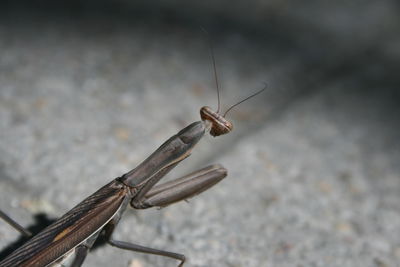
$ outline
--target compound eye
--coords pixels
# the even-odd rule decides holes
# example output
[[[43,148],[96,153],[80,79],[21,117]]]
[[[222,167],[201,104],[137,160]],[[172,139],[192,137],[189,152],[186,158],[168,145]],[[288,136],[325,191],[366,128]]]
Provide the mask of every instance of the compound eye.
[[[218,136],[226,134],[232,131],[233,127],[232,123],[224,118],[223,116],[218,113],[213,111],[210,107],[206,106],[202,107],[200,111],[201,119],[210,123],[210,135],[215,136],[213,137]]]

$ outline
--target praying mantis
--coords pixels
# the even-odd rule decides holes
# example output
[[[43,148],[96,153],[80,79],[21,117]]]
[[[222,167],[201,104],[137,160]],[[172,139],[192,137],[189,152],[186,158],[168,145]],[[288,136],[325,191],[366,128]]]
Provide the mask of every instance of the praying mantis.
[[[0,267],[12,267],[16,266],[27,267],[57,266],[80,267],[83,263],[90,249],[100,234],[104,235],[109,245],[127,250],[165,256],[179,261],[179,267],[183,266],[186,258],[183,254],[147,247],[113,239],[113,233],[128,205],[136,209],[145,209],[153,207],[163,207],[195,196],[212,187],[227,176],[227,170],[219,164],[211,165],[177,179],[157,185],[160,180],[175,167],[189,156],[198,142],[207,132],[214,137],[229,133],[233,128],[232,123],[225,118],[226,113],[235,106],[262,92],[265,88],[237,103],[227,110],[223,116],[219,112],[220,102],[214,55],[212,54],[213,63],[218,95],[218,109],[216,113],[209,107],[204,107],[200,109],[201,120],[192,123],[185,127],[166,141],[154,152],[134,169],[114,179],[89,196],[49,226],[26,242],[0,262]],[[22,233],[26,235],[31,234],[4,213],[0,211],[0,217]]]

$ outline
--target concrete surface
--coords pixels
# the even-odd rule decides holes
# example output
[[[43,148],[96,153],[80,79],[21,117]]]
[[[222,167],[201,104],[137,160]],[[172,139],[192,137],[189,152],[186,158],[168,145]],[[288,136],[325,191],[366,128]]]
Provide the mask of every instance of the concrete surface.
[[[81,8],[31,7],[12,6],[1,11],[0,40],[0,208],[25,226],[35,224],[33,214],[44,212],[51,218],[58,217],[110,180],[133,168],[170,136],[189,123],[199,119],[198,110],[203,105],[216,106],[216,99],[207,41],[198,24],[207,26],[213,40],[222,90],[222,100],[224,108],[260,88],[265,81],[270,85],[268,91],[240,106],[229,115],[235,126],[233,134],[217,138],[205,137],[190,157],[168,177],[175,177],[214,162],[223,163],[229,170],[229,178],[187,203],[180,203],[160,210],[128,211],[118,228],[117,239],[183,253],[189,258],[188,266],[400,266],[400,208],[399,81],[397,69],[400,55],[398,31],[398,5],[391,1],[366,1],[360,8],[357,4],[315,5],[315,1],[301,1],[303,5],[276,1],[255,12],[262,4],[256,1],[249,9],[254,16],[237,12],[246,5],[238,3],[226,10],[217,4],[211,9],[194,4],[185,10],[198,16],[181,15],[176,8],[181,2],[165,6],[158,13],[150,6],[116,1],[117,11],[104,12],[110,6],[90,9],[90,3]],[[89,255],[84,266],[177,266],[174,260],[124,251],[102,245]],[[0,248],[7,248],[20,236],[8,226],[0,222]],[[152,11],[151,16],[137,16],[138,10]],[[367,24],[360,23],[359,18],[366,18]]]

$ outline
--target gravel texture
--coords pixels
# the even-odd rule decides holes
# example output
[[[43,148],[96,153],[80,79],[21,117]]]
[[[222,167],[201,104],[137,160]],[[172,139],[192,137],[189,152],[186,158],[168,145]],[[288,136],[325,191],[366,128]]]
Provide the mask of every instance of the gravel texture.
[[[44,212],[50,218],[57,218],[110,180],[133,168],[169,137],[191,122],[199,119],[198,110],[202,105],[216,106],[216,95],[207,40],[199,25],[206,27],[214,44],[224,109],[268,83],[268,90],[238,107],[227,116],[234,122],[234,133],[217,138],[204,137],[191,157],[180,164],[168,178],[176,177],[211,163],[222,163],[229,171],[229,177],[210,190],[190,200],[159,210],[127,211],[117,230],[116,239],[183,253],[189,258],[187,266],[255,267],[260,266],[400,266],[400,164],[399,85],[398,71],[400,52],[398,4],[393,1],[350,1],[329,2],[307,1],[252,1],[251,6],[239,1],[226,9],[226,0],[213,5],[175,1],[168,4],[155,1],[151,4],[122,1],[93,3],[85,0],[82,5],[60,6],[44,2],[41,6],[5,5],[0,17],[0,207],[24,226],[44,226],[34,216]],[[177,266],[174,260],[124,251],[105,245],[92,250],[83,266]],[[20,236],[7,225],[0,222],[0,248],[3,254]]]

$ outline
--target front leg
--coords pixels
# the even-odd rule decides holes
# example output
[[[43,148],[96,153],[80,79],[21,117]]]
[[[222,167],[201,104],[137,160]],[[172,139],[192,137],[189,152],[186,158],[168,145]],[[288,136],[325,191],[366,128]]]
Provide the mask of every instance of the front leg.
[[[195,196],[208,189],[220,181],[227,176],[227,170],[222,166],[218,164],[211,165],[199,170],[174,180],[155,186],[147,192],[145,196],[141,198],[134,198],[131,202],[131,206],[137,209],[143,209],[156,206],[159,207],[164,207],[169,205]]]

